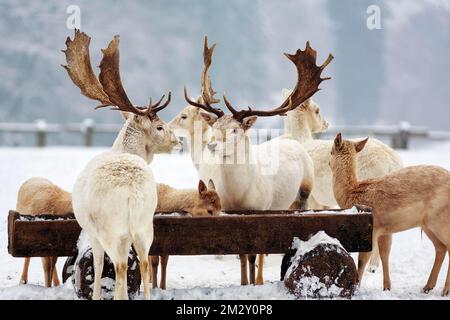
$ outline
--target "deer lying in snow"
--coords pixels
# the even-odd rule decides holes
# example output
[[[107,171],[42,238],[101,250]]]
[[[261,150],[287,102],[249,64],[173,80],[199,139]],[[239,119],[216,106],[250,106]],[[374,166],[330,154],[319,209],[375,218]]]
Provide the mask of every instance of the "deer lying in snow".
[[[17,198],[16,211],[22,214],[27,214],[35,216],[46,214],[53,215],[63,215],[73,212],[70,193],[60,188],[47,179],[35,177],[24,182],[19,189]],[[51,287],[53,279],[53,285],[57,286],[60,284],[55,265],[57,261],[58,257],[41,257],[44,273],[44,277],[45,287]],[[28,281],[28,273],[30,258],[26,256],[21,277],[21,283],[26,284]]]
[[[362,180],[357,179],[356,164],[356,155],[364,149],[368,139],[356,142],[343,140],[340,133],[335,138],[331,153],[330,165],[333,176],[333,188],[336,199],[341,208],[349,208],[356,204],[366,205],[373,208],[373,244],[377,243],[381,235],[388,235],[417,227],[421,227],[432,242],[436,251],[435,261],[426,285],[423,289],[426,293],[435,287],[439,272],[447,251],[450,256],[450,172],[443,168],[435,166],[411,166],[389,174],[381,178]],[[388,263],[390,248],[379,243],[379,250],[383,268],[383,283],[384,289],[391,289]],[[358,266],[358,276],[360,283],[370,255],[370,252],[359,253]],[[442,294],[448,296],[450,289],[450,261],[445,284]]]
[[[332,60],[331,54],[321,67],[316,66],[316,53],[307,43],[305,51],[298,50],[294,55],[285,54],[296,66],[298,73],[298,81],[293,93],[279,106],[271,110],[263,111],[250,109],[237,112],[224,95],[224,101],[231,114],[227,115],[221,110],[211,106],[221,101],[214,98],[214,94],[208,74],[215,45],[209,48],[205,37],[204,54],[204,69],[202,75],[202,102],[190,100],[185,88],[185,99],[191,105],[206,110],[200,114],[211,128],[211,138],[205,151],[205,159],[200,164],[199,172],[202,179],[213,179],[224,210],[243,209],[265,210],[272,209],[288,209],[296,198],[300,188],[303,192],[304,201],[308,198],[313,186],[313,174],[308,174],[308,168],[312,167],[312,162],[301,144],[291,139],[279,140],[275,143],[270,141],[252,148],[249,135],[249,130],[255,122],[258,116],[269,116],[282,115],[303,102],[317,92],[319,84],[325,79],[320,78],[321,72]],[[250,255],[250,283],[263,284],[263,255],[259,255],[258,275],[255,281],[255,255]],[[241,255],[241,285],[248,285],[247,264],[247,259],[246,255]],[[263,160],[275,161],[267,172],[262,164]],[[309,160],[306,164],[304,159]]]
[[[121,111],[126,121],[115,141],[111,150],[92,159],[78,177],[73,189],[72,202],[75,216],[79,224],[88,234],[92,248],[94,263],[94,282],[93,299],[100,299],[100,284],[105,250],[113,262],[116,276],[114,295],[114,299],[128,299],[127,286],[127,260],[132,243],[140,259],[140,269],[144,286],[144,299],[150,299],[150,273],[148,259],[148,253],[153,240],[153,214],[157,205],[157,190],[151,169],[148,165],[152,160],[155,153],[169,152],[180,143],[168,126],[156,114],[170,103],[170,93],[165,103],[160,105],[164,96],[155,104],[149,103],[148,107],[136,107],[129,100],[122,85],[119,70],[119,36],[115,36],[106,49],[102,50],[103,56],[100,66],[100,74],[98,79],[92,70],[89,54],[89,46],[90,38],[76,29],[74,39],[67,38],[65,52],[67,63],[66,69],[71,79],[81,90],[82,94],[101,103],[100,107],[115,106],[114,110]]]
[[[198,185],[198,189],[176,189],[164,184],[158,184],[158,203],[156,211],[165,212],[163,211],[170,212],[185,211],[190,213],[194,216],[217,216],[221,211],[221,203],[220,198],[215,190],[215,186],[212,180],[208,181],[208,188],[201,179]],[[157,279],[158,267],[161,257],[161,272],[160,289],[166,289],[166,273],[169,256],[165,255],[166,256],[151,256],[152,276],[151,275],[153,289],[157,287]]]
[[[322,132],[328,128],[328,123],[321,114],[319,105],[310,98],[297,108],[288,112],[284,120],[285,137],[293,138],[301,143],[311,157],[314,163],[314,178],[315,184],[309,204],[312,209],[319,209],[337,206],[332,187],[332,173],[328,163],[330,160],[330,152],[333,142],[332,140],[322,140],[313,138],[313,134]],[[390,173],[403,168],[403,163],[399,155],[384,143],[376,139],[370,139],[364,149],[356,157],[356,167],[357,177],[362,180],[382,177]],[[377,246],[375,246],[369,268],[370,272],[374,272],[379,262],[379,256],[377,253]],[[380,240],[386,245],[390,245],[392,240],[390,235],[385,235]],[[284,89],[282,93],[284,97],[288,97],[291,92],[290,90]]]

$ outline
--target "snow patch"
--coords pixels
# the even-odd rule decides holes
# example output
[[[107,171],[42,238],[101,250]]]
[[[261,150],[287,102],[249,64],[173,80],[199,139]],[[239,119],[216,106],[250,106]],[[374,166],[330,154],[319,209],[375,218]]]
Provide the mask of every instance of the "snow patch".
[[[291,259],[291,264],[289,268],[286,273],[285,278],[289,277],[293,270],[297,268],[301,259],[300,258],[307,253],[311,251],[319,245],[322,244],[333,244],[342,249],[342,244],[336,239],[329,236],[323,231],[319,231],[308,240],[307,241],[303,241],[297,237],[294,237],[292,246],[291,248],[297,250],[295,254]]]

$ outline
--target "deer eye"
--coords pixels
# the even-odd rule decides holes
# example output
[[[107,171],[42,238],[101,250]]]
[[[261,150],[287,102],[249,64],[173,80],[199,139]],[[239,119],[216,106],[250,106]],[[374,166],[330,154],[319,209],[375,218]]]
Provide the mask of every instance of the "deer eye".
[[[181,118],[182,119],[184,120],[188,118],[187,117],[186,115],[182,115]]]
[[[163,130],[163,127],[162,126],[158,126],[156,129],[159,131]]]
[[[320,111],[318,110],[317,110],[314,112],[318,115]]]
[[[234,128],[232,131],[233,134],[237,134],[238,130],[239,129]]]

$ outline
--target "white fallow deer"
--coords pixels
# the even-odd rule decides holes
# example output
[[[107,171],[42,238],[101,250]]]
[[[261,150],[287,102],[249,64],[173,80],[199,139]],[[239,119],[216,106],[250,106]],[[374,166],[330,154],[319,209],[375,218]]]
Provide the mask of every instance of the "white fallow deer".
[[[202,157],[203,151],[208,141],[209,128],[208,124],[201,115],[202,111],[203,110],[194,106],[188,105],[173,118],[168,124],[170,129],[174,131],[179,136],[184,137],[191,156],[192,162],[198,171]],[[198,97],[196,102],[202,103],[202,98]]]
[[[74,39],[67,38],[65,52],[67,63],[66,69],[74,84],[80,88],[82,94],[101,103],[100,107],[115,106],[114,110],[122,111],[126,121],[113,145],[112,150],[99,155],[90,161],[79,176],[74,186],[72,200],[75,217],[82,228],[87,232],[93,251],[95,277],[94,282],[93,299],[100,299],[100,284],[103,267],[104,251],[108,254],[114,265],[116,277],[114,295],[114,299],[128,299],[127,286],[127,264],[130,248],[133,243],[140,260],[140,268],[144,286],[144,298],[150,298],[148,253],[153,240],[153,215],[157,205],[157,191],[152,172],[148,165],[152,161],[154,154],[168,152],[181,144],[165,123],[157,116],[157,112],[166,107],[170,102],[170,95],[164,104],[160,105],[164,96],[155,104],[149,103],[148,107],[136,107],[129,100],[122,85],[119,70],[119,36],[115,36],[103,52],[99,78],[93,72],[90,61],[89,46],[90,38],[76,29]]]
[[[328,164],[330,160],[330,153],[329,151],[333,144],[332,140],[313,139],[313,134],[322,132],[328,128],[328,123],[324,118],[321,113],[319,105],[310,98],[298,107],[288,112],[284,120],[284,127],[285,133],[282,137],[292,138],[301,143],[312,159],[314,163],[314,170],[315,184],[309,204],[312,209],[321,209],[329,207],[336,207],[337,203],[333,193],[332,184],[332,173]],[[365,179],[378,178],[403,168],[403,163],[401,158],[395,151],[379,140],[375,139],[370,139],[364,149],[356,155],[356,170],[358,178],[363,180]],[[372,258],[369,265],[369,271],[374,272],[379,264],[379,258],[378,249],[375,243]],[[384,246],[391,246],[392,239],[392,235],[384,235],[380,240]],[[284,97],[288,97],[291,92],[290,90],[284,89],[282,93]]]
[[[33,177],[24,182],[19,189],[17,198],[16,211],[22,214],[27,214],[35,216],[44,215],[52,215],[59,216],[71,213],[73,212],[71,198],[71,194],[44,178],[37,177]],[[52,257],[42,257],[42,264],[44,272],[44,279],[45,287],[51,287],[53,282],[53,286],[58,286],[60,283],[57,273],[56,264],[58,256]],[[24,263],[20,282],[24,284],[28,283],[28,271],[30,262],[30,258],[26,256]]]
[[[308,42],[304,51],[299,50],[293,55],[285,54],[296,66],[298,74],[298,80],[294,92],[279,106],[271,110],[263,111],[250,109],[237,112],[224,95],[224,101],[231,114],[226,115],[222,110],[213,107],[212,105],[221,101],[214,98],[214,94],[208,74],[215,45],[209,49],[205,38],[204,55],[204,69],[202,75],[202,103],[190,99],[185,88],[185,99],[190,105],[206,110],[200,114],[211,127],[211,138],[205,151],[205,158],[200,163],[200,177],[204,180],[212,179],[221,198],[223,210],[269,210],[288,209],[296,198],[300,189],[304,192],[304,199],[306,201],[313,187],[313,172],[308,173],[308,169],[312,170],[312,161],[300,143],[291,139],[285,139],[274,142],[269,142],[253,147],[250,141],[249,130],[255,122],[258,116],[264,117],[282,115],[303,102],[317,92],[319,84],[324,80],[320,76],[322,71],[332,60],[331,54],[322,66],[316,66],[316,51],[312,49]],[[240,254],[241,262],[241,285],[248,285],[247,258],[250,262],[250,283],[263,284],[263,259],[264,255],[260,254],[258,262],[258,274],[255,281],[255,255],[248,256]],[[264,161],[272,161],[268,166]]]
[[[215,189],[214,181],[209,180],[207,187],[201,179],[198,185],[198,189],[193,188],[185,189],[177,189],[167,185],[158,183],[157,187],[158,197],[158,203],[156,211],[161,212],[171,212],[184,211],[189,213],[193,216],[218,216],[221,211],[221,203],[220,198]],[[157,285],[158,266],[161,261],[161,272],[160,289],[166,289],[166,271],[169,258],[168,254],[163,256],[150,256],[152,269],[152,287],[156,289]]]
[[[364,148],[368,140],[354,141],[343,140],[340,133],[335,138],[331,151],[330,165],[333,177],[333,187],[335,198],[341,208],[349,208],[356,204],[366,205],[373,209],[373,244],[377,243],[380,236],[387,235],[419,227],[423,230],[432,242],[435,248],[435,261],[426,285],[422,290],[426,293],[435,287],[440,269],[447,253],[450,255],[450,171],[440,167],[423,165],[406,167],[380,178],[362,180],[357,177],[356,166],[356,157]],[[390,248],[378,243],[383,270],[383,288],[388,291],[391,287],[389,272],[389,258]],[[370,256],[370,252],[359,253],[358,264],[358,277],[360,284],[367,263]],[[450,291],[450,261],[442,296],[447,296]]]

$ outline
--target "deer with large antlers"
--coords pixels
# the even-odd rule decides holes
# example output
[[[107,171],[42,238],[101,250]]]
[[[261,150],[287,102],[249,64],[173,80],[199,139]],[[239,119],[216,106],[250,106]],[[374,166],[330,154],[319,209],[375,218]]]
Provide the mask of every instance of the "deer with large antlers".
[[[111,150],[97,156],[89,162],[78,178],[74,186],[72,197],[74,213],[79,224],[88,233],[93,252],[95,277],[94,282],[93,299],[100,299],[100,283],[103,267],[104,251],[108,254],[114,264],[116,277],[114,299],[128,299],[127,286],[127,264],[130,248],[133,243],[140,260],[140,266],[144,287],[144,298],[149,299],[150,295],[149,281],[150,273],[148,259],[149,250],[153,240],[153,215],[157,205],[157,191],[152,172],[148,165],[152,161],[154,154],[169,152],[180,143],[168,126],[156,114],[170,103],[170,92],[165,102],[161,104],[164,96],[156,104],[149,103],[148,107],[137,107],[130,102],[122,85],[119,70],[119,36],[115,36],[106,49],[102,50],[103,56],[100,65],[100,73],[98,79],[91,68],[89,52],[90,37],[76,29],[74,39],[67,38],[65,52],[67,63],[64,67],[74,83],[86,97],[101,102],[97,108],[109,106],[121,112],[126,121],[115,141]]]
[[[322,66],[316,66],[316,51],[312,49],[308,42],[304,51],[299,50],[293,55],[285,54],[296,66],[298,74],[298,80],[293,92],[281,105],[269,110],[258,110],[250,108],[243,110],[236,110],[224,95],[224,102],[231,114],[226,114],[220,109],[212,106],[221,100],[214,98],[214,93],[208,73],[215,45],[209,47],[205,37],[204,54],[204,69],[202,73],[201,99],[196,101],[190,99],[185,88],[185,99],[189,104],[205,111],[200,114],[211,128],[210,139],[205,150],[205,158],[201,161],[199,170],[201,178],[205,180],[213,179],[222,201],[223,210],[242,209],[266,210],[288,209],[297,196],[300,189],[305,203],[313,187],[314,179],[312,161],[299,142],[289,139],[279,140],[275,142],[267,142],[257,146],[252,146],[250,141],[249,130],[256,121],[258,116],[265,117],[283,115],[306,100],[319,90],[318,86],[324,79],[319,76],[333,58],[331,54]],[[241,255],[241,285],[247,285],[248,281],[247,258],[250,263],[250,283],[263,284],[263,259],[264,255],[260,254],[258,264],[258,274],[255,281],[255,265],[256,255]],[[268,160],[273,162],[269,164],[263,162]]]

